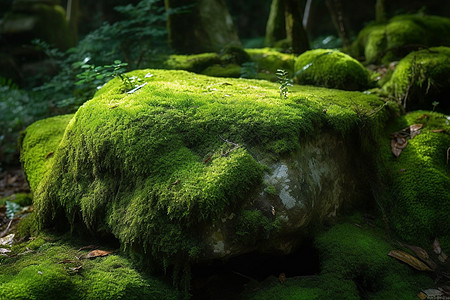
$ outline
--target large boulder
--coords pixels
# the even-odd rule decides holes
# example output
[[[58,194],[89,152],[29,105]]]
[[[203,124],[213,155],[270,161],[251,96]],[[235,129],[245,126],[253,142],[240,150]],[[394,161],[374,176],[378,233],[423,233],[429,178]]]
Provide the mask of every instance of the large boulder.
[[[400,15],[393,18],[385,24],[371,24],[361,30],[351,48],[352,55],[365,60],[365,63],[387,63],[395,60],[399,60],[410,52],[424,47],[441,46],[450,46],[450,19],[445,17],[416,14],[417,15]]]
[[[326,49],[316,49],[305,52],[296,58],[294,67],[295,77],[296,81],[300,84],[306,84],[346,90],[363,90],[369,87],[369,72],[359,62],[348,55],[336,50]]]
[[[111,233],[117,237],[125,248],[165,264],[185,265],[192,261],[234,256],[256,250],[289,253],[301,242],[310,225],[334,219],[341,207],[355,205],[358,199],[368,199],[368,190],[362,179],[363,161],[358,154],[359,143],[373,133],[386,118],[386,106],[377,96],[360,93],[301,86],[292,87],[286,100],[279,97],[279,85],[270,82],[239,79],[221,79],[180,71],[142,70],[126,75],[139,77],[146,84],[134,91],[128,91],[124,82],[116,78],[99,90],[94,98],[83,105],[73,117],[68,116],[36,122],[27,129],[22,140],[22,161],[35,196],[34,204],[40,226],[53,226],[70,223],[74,226],[84,226],[96,234]]]
[[[441,111],[450,112],[450,102],[447,97],[450,92],[450,77],[447,75],[450,74],[450,47],[436,47],[412,52],[400,61],[388,82],[383,87],[384,90],[399,101],[403,103],[405,108],[409,110],[420,109],[437,109]],[[437,107],[432,106],[436,106],[436,102],[439,103]]]

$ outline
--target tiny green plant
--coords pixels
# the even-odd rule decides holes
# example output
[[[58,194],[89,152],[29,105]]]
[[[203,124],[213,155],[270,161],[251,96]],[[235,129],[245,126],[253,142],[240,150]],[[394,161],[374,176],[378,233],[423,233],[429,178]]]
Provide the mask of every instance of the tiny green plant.
[[[435,101],[432,102],[433,107],[432,111],[435,111],[436,108],[439,104],[439,102]]]
[[[290,79],[288,77],[288,72],[282,69],[277,69],[276,75],[278,80],[278,82],[280,85],[279,89],[280,91],[280,98],[283,99],[287,99],[289,90],[288,89],[289,86],[292,86]]]

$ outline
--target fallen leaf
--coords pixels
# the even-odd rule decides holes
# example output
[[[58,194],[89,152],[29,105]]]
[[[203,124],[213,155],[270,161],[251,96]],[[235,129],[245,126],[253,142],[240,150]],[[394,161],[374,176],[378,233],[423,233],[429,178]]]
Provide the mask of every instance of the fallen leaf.
[[[414,125],[410,125],[409,130],[410,128],[410,138],[413,139],[416,135],[420,134],[421,131],[420,130],[423,126],[423,124],[412,124]]]
[[[112,253],[113,253],[113,251],[97,250],[92,250],[94,251],[90,251],[86,256],[86,258],[93,258],[106,256]]]
[[[53,155],[55,153],[53,152],[54,151],[50,152],[46,155],[46,159],[47,159]]]
[[[18,176],[8,176],[7,183],[7,184],[11,185],[16,182],[16,181],[18,178]]]
[[[82,265],[79,266],[71,268],[73,267],[69,267],[70,270],[74,272],[78,272],[82,267]]]
[[[391,149],[393,154],[397,157],[401,154],[402,150],[407,146],[408,142],[406,138],[400,137],[394,138],[396,139],[391,140]]]
[[[425,263],[433,270],[435,270],[437,267],[436,263],[433,262],[430,258],[427,252],[427,251],[420,247],[401,243],[401,245],[411,250]]]
[[[420,300],[424,300],[427,299],[427,295],[425,293],[421,292],[420,291],[417,295],[417,296]]]
[[[77,251],[79,251],[89,249],[94,249],[98,247],[99,246],[91,245],[87,245],[89,246],[84,246],[78,249]]]
[[[446,130],[444,129],[436,129],[434,130],[430,130],[434,133],[446,133]]]
[[[441,254],[442,251],[441,248],[440,244],[437,238],[436,237],[433,243],[433,250],[437,255]]]
[[[443,296],[443,293],[437,289],[428,289],[426,290],[421,291],[426,294],[427,298],[426,299],[442,299],[444,298],[439,298]]]
[[[401,261],[418,270],[423,271],[433,271],[427,265],[415,257],[403,251],[399,250],[391,250],[388,254],[388,255]]]
[[[10,234],[2,238],[0,238],[0,245],[9,245],[13,243],[13,241],[15,234]]]
[[[442,251],[440,255],[439,253],[438,259],[443,263],[445,263],[447,260],[448,256],[443,252]]]
[[[281,284],[283,284],[285,282],[286,278],[286,277],[285,273],[280,273],[278,278]]]

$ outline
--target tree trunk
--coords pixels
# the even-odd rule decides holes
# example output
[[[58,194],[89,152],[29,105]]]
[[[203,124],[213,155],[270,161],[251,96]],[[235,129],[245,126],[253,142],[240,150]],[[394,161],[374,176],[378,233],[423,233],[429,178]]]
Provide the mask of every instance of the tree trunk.
[[[67,5],[66,13],[66,17],[68,22],[69,31],[71,35],[73,45],[76,45],[78,41],[78,29],[79,9],[79,0],[68,0]]]
[[[292,41],[292,48],[294,53],[299,54],[304,52],[310,49],[309,41],[305,30],[303,26],[303,10],[300,1],[296,0],[284,0],[285,12],[286,34],[288,39]]]
[[[326,3],[328,8],[334,25],[338,33],[340,38],[341,38],[343,47],[345,48],[350,46],[349,37],[348,23],[346,19],[343,11],[342,0],[326,0]]]
[[[272,0],[269,17],[267,22],[266,29],[265,44],[268,46],[273,46],[275,42],[286,39],[285,11],[284,4],[284,0]]]
[[[386,20],[386,13],[385,0],[377,0],[376,3],[376,21],[379,22],[385,22]]]
[[[165,5],[167,10],[185,7],[184,12],[170,14],[168,20],[168,25],[169,41],[173,49],[181,53],[197,53],[217,51],[227,46],[242,46],[238,37],[231,17],[225,4],[224,0],[165,0]]]

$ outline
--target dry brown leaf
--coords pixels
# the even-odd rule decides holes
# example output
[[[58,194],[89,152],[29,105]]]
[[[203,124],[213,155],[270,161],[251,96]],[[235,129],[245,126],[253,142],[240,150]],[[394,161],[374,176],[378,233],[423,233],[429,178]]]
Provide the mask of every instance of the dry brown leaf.
[[[425,263],[433,270],[435,270],[437,267],[436,263],[433,262],[430,258],[427,252],[427,251],[420,247],[406,244],[399,243],[403,246],[411,250]]]
[[[70,270],[74,272],[78,272],[82,267],[82,265],[75,267],[69,267]]]
[[[396,137],[395,139],[391,140],[391,149],[393,154],[397,157],[401,154],[402,150],[407,146],[408,142],[406,138],[400,137]]]
[[[403,251],[399,250],[391,250],[388,254],[388,255],[401,261],[420,271],[433,271],[427,265],[415,257]]]
[[[434,130],[430,130],[434,133],[446,133],[446,130],[444,129],[436,129]]]
[[[441,246],[437,238],[436,237],[433,243],[433,250],[437,255],[441,254],[442,250],[441,251]]]
[[[82,247],[77,250],[78,251],[89,249],[94,249],[98,247],[98,246],[93,245],[90,245]]]
[[[448,256],[442,251],[439,255],[438,258],[442,263],[445,263],[447,260]]]
[[[286,277],[285,273],[280,273],[278,278],[281,284],[283,284],[285,282],[286,278]]]
[[[414,125],[410,125],[409,130],[410,128],[410,138],[412,139],[417,135],[421,133],[420,129],[423,127],[423,124],[412,124]]]
[[[417,296],[420,300],[424,300],[427,299],[427,295],[425,293],[421,292],[420,291],[417,295]]]
[[[417,118],[417,120],[428,119],[430,116],[428,114],[425,114],[421,115],[421,116]]]
[[[90,251],[86,256],[86,258],[93,258],[106,256],[112,253],[113,253],[113,251],[99,250],[92,250],[94,251]]]

